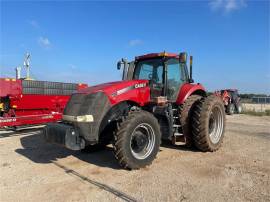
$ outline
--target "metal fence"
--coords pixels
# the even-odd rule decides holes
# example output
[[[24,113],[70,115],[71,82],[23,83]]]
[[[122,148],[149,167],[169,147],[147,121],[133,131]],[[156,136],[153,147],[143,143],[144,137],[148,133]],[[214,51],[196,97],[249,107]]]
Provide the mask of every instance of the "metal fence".
[[[243,112],[265,112],[270,110],[270,97],[265,97],[267,96],[261,97],[263,96],[256,96],[258,97],[253,97],[249,99],[250,98],[243,98],[241,99],[243,110]]]
[[[253,97],[252,99],[252,103],[263,104],[270,104],[270,97]]]

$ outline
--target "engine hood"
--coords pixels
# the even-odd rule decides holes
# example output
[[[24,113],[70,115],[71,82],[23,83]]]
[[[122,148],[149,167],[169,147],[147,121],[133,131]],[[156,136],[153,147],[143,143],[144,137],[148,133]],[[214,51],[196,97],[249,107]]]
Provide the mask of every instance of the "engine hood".
[[[116,104],[123,101],[131,101],[135,102],[139,105],[143,105],[148,102],[149,102],[150,98],[150,89],[148,86],[148,80],[129,80],[125,81],[121,81],[111,82],[89,87],[78,91],[79,94],[85,94],[87,95],[95,93],[101,92],[107,95],[112,105]]]
[[[128,87],[132,88],[133,87],[135,88],[144,87],[148,85],[148,80],[128,80],[126,81],[118,81],[105,83],[93,86],[83,89],[79,90],[78,93],[89,94],[99,92],[103,92],[108,95],[112,95],[118,91],[122,90]]]

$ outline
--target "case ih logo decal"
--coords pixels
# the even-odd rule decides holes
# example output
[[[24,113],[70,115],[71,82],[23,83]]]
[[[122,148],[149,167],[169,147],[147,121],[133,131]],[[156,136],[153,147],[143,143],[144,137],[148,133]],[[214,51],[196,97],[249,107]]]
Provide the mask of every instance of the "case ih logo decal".
[[[113,93],[112,92],[112,96],[117,96],[127,92],[127,91],[135,89],[140,88],[146,87],[148,85],[145,83],[138,83],[140,84],[135,84],[135,85],[124,88]]]
[[[135,88],[142,88],[146,86],[146,83],[138,83],[140,84],[135,84]]]

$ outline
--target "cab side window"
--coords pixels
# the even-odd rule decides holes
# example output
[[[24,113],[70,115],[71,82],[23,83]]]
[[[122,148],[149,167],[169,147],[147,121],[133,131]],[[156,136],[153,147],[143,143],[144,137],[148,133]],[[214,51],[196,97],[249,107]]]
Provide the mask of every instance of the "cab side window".
[[[152,83],[163,83],[163,65],[161,61],[151,60],[145,60],[147,61],[142,61],[138,63],[136,67],[135,72],[134,78],[137,79],[142,79],[149,80],[151,84]]]
[[[171,59],[167,61],[167,86],[167,96],[169,100],[176,100],[179,91],[182,84],[186,81],[185,74],[183,71],[183,68],[181,68],[180,64],[178,59]]]
[[[140,68],[140,69],[139,73],[138,78],[141,79],[149,80],[149,76],[150,78],[153,72],[153,66],[147,64],[143,64]]]

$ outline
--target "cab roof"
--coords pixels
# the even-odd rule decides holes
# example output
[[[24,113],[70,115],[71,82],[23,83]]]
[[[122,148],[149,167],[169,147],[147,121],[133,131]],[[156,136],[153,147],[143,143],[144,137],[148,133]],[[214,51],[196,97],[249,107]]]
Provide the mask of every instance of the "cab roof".
[[[139,56],[135,57],[136,60],[150,59],[151,58],[164,57],[179,58],[179,54],[172,53],[162,52],[160,53],[152,53]]]

